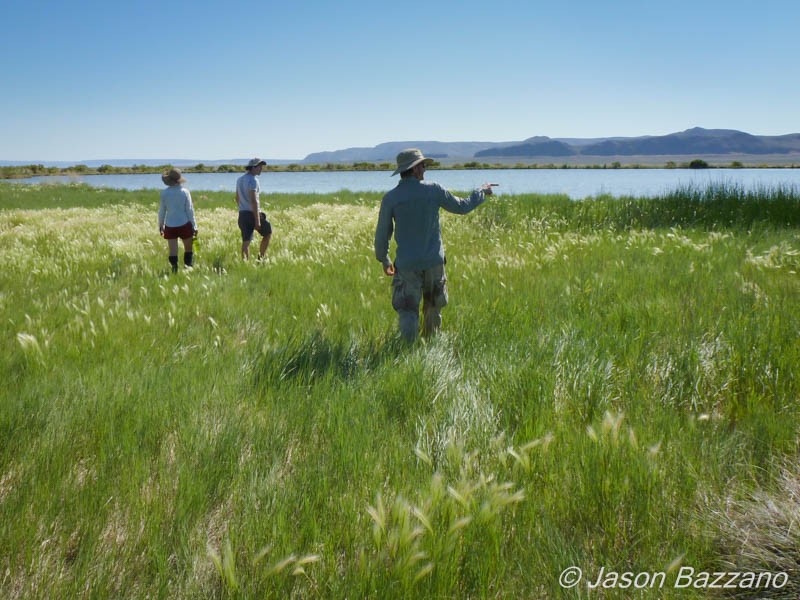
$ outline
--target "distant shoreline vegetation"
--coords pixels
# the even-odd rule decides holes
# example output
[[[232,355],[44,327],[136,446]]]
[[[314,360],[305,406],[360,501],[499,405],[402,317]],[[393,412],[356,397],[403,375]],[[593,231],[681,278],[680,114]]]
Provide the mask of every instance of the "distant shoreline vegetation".
[[[710,163],[702,159],[691,159],[684,161],[668,161],[662,164],[623,163],[618,161],[592,165],[544,163],[522,163],[506,164],[471,161],[461,163],[445,164],[434,161],[430,168],[445,170],[531,169],[650,169],[751,168],[800,168],[800,164],[771,165],[767,164],[751,164],[735,161],[725,164]],[[125,174],[159,174],[176,165],[167,164],[155,166],[149,165],[114,166],[106,165],[91,167],[82,164],[66,167],[48,167],[40,164],[0,166],[0,179],[13,179],[43,176],[71,176]],[[266,166],[265,170],[271,172],[322,172],[345,171],[392,171],[395,167],[394,163],[386,162],[368,162],[336,163],[331,162],[319,164],[307,164],[295,163]],[[180,166],[183,173],[230,173],[243,171],[243,166],[234,164],[212,165],[200,163],[193,166]]]

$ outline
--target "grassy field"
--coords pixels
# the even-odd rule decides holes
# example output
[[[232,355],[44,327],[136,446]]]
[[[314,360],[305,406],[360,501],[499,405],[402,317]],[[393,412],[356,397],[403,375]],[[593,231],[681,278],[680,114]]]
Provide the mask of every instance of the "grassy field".
[[[380,194],[270,197],[267,212],[275,230],[268,261],[242,263],[231,194],[193,192],[201,236],[193,270],[172,275],[157,228],[157,193],[1,184],[0,189],[0,596],[7,598],[700,598],[724,594],[698,580],[698,572],[785,572],[767,587],[723,591],[738,597],[796,597],[800,591],[800,470],[797,453],[800,418],[800,197],[786,190],[688,189],[650,200],[524,196],[496,198],[464,218],[443,214],[450,294],[441,336],[408,347],[397,341],[389,285],[371,249]],[[586,585],[607,572],[639,574],[637,585],[594,590]],[[559,578],[571,566],[585,574],[576,588],[563,588]]]

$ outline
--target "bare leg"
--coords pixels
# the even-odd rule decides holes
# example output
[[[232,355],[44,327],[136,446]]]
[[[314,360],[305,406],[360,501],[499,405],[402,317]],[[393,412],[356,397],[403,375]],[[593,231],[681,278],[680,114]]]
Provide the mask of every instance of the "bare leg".
[[[171,265],[172,273],[177,272],[178,256],[178,239],[168,239],[169,257],[169,261]]]
[[[264,258],[266,252],[271,240],[271,234],[262,237],[260,244],[259,258]]]

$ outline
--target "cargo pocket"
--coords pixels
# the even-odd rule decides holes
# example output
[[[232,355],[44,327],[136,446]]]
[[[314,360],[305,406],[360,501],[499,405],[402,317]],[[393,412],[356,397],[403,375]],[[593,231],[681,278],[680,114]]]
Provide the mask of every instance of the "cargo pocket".
[[[447,276],[443,265],[428,270],[425,275],[426,283],[425,302],[432,307],[438,309],[445,307],[448,303]]]
[[[442,278],[442,279],[434,283],[432,301],[435,308],[444,308],[448,303],[447,281],[446,278]]]
[[[419,298],[415,297],[413,286],[411,285],[398,274],[393,277],[392,288],[392,306],[397,311],[418,311],[419,307]]]

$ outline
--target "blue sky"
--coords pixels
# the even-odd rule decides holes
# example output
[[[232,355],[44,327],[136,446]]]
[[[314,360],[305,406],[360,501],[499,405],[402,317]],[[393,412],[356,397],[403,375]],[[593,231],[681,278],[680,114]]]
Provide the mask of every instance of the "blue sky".
[[[800,132],[800,82],[795,64],[800,53],[800,4],[795,0],[625,1],[449,0],[412,3],[351,0],[239,2],[6,0],[0,9],[0,160],[42,161],[141,158],[184,158],[212,160],[253,156],[294,159],[314,152],[400,140],[513,141],[536,135],[575,137],[660,135],[695,127],[738,129],[763,136]]]

